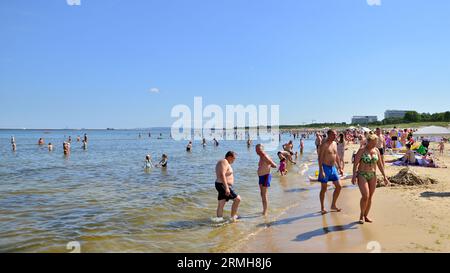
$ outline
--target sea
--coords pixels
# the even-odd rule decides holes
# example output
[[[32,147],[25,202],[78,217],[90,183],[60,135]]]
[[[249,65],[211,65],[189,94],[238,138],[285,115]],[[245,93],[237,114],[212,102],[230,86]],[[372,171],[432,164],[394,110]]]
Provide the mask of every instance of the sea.
[[[305,152],[296,159],[297,164],[288,166],[288,176],[281,177],[274,169],[272,184],[269,190],[269,217],[263,217],[257,175],[258,157],[255,152],[256,139],[250,148],[244,139],[222,140],[216,148],[210,140],[204,148],[199,140],[194,141],[192,152],[185,152],[188,141],[171,139],[170,127],[133,130],[0,130],[0,252],[56,252],[65,253],[74,251],[73,245],[78,246],[78,252],[144,252],[151,253],[174,252],[191,252],[198,253],[231,251],[260,231],[267,228],[267,223],[282,216],[284,212],[293,206],[301,205],[319,209],[318,205],[307,200],[317,200],[311,196],[318,195],[319,184],[309,182],[308,176],[314,175],[317,169],[314,139],[305,139]],[[231,204],[226,204],[224,220],[216,219],[217,193],[214,185],[216,163],[230,150],[237,152],[237,158],[233,166],[235,174],[235,190],[242,198],[239,210],[240,219],[234,224],[229,220]],[[147,154],[151,154],[154,164],[158,163],[164,153],[169,159],[167,168],[144,169],[144,161]],[[71,155],[63,155],[63,144],[71,136]],[[77,137],[83,138],[85,133],[88,137],[88,147],[84,150]],[[294,137],[288,133],[281,136],[279,147]],[[300,139],[294,141],[294,150],[299,152]],[[275,149],[268,153],[279,164]],[[18,148],[13,152],[11,145],[12,135]],[[38,138],[43,138],[46,145],[38,146]],[[53,151],[48,150],[47,143],[53,143]]]

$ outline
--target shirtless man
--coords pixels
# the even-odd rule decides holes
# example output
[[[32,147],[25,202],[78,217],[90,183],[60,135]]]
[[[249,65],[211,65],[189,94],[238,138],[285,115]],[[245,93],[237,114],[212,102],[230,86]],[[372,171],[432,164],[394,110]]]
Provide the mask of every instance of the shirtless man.
[[[317,153],[318,155],[319,153],[319,148],[322,142],[322,137],[319,132],[316,132],[316,138],[315,142]]]
[[[398,131],[396,127],[394,125],[394,127],[390,132],[390,136],[392,143],[392,149],[396,149],[397,148],[398,138]]]
[[[258,170],[259,182],[260,192],[262,200],[263,210],[262,214],[265,216],[267,215],[268,203],[268,189],[270,186],[271,179],[272,177],[270,172],[272,168],[277,168],[277,166],[267,153],[264,151],[264,147],[261,143],[256,146],[256,153],[260,158],[258,166]]]
[[[342,166],[340,166],[340,162],[339,157],[337,151],[337,145],[335,141],[337,133],[333,130],[329,130],[327,133],[328,137],[321,145],[319,148],[319,180],[321,183],[320,199],[321,207],[321,213],[324,214],[328,213],[325,209],[324,202],[325,194],[327,190],[329,180],[333,182],[335,186],[335,190],[333,194],[333,198],[331,206],[332,211],[340,212],[342,210],[336,206],[336,203],[342,188],[340,182],[339,175],[340,174],[343,175]],[[337,169],[336,168],[336,164],[339,168],[339,174]]]
[[[291,139],[290,141],[282,146],[283,150],[289,152],[293,154],[293,143]]]
[[[386,142],[384,137],[380,128],[376,128],[376,132],[375,132],[378,138],[376,147],[377,147],[380,152],[381,157],[381,161],[384,167],[385,163],[384,158],[384,156],[386,149]]]
[[[237,212],[241,199],[241,197],[234,192],[232,187],[234,183],[234,175],[233,170],[231,166],[234,162],[236,158],[236,154],[230,150],[226,155],[225,158],[219,161],[216,166],[216,179],[215,186],[218,193],[218,200],[217,217],[222,219],[223,215],[223,210],[225,205],[229,200],[233,200],[231,215],[232,220],[238,220]]]
[[[45,144],[43,138],[40,138],[38,142],[38,145],[44,145]]]

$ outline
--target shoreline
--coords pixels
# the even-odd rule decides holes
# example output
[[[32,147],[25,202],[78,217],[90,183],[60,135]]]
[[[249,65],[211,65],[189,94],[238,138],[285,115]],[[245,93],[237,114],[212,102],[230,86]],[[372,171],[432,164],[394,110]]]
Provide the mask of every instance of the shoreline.
[[[360,225],[356,223],[359,217],[359,205],[360,193],[358,187],[351,184],[351,180],[342,180],[343,188],[337,204],[344,210],[340,213],[332,212],[323,216],[318,213],[319,209],[318,191],[313,191],[304,195],[316,202],[316,206],[311,208],[299,202],[274,221],[266,221],[265,228],[230,251],[242,253],[276,253],[356,253],[383,252],[391,253],[406,252],[450,252],[450,221],[444,217],[450,210],[450,182],[448,176],[450,170],[442,168],[409,167],[420,175],[436,179],[440,182],[435,185],[408,187],[383,187],[376,190],[370,215],[375,223]],[[448,166],[450,162],[450,148],[446,147],[445,156],[438,158],[440,162]],[[387,176],[395,175],[402,167],[386,166],[386,172]],[[356,145],[349,145],[346,153],[345,162],[351,162],[352,151],[356,149]],[[326,207],[330,205],[333,189],[331,185],[326,196]],[[351,171],[352,165],[346,164],[347,173]],[[435,150],[437,146],[434,142],[431,147]]]

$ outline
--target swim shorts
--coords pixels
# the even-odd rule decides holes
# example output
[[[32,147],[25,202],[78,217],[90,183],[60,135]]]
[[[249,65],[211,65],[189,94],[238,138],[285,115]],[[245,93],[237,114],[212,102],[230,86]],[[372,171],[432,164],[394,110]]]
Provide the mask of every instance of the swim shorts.
[[[261,185],[265,187],[270,187],[271,180],[272,178],[271,174],[266,174],[268,175],[259,176],[259,185]]]
[[[339,181],[339,175],[336,166],[330,166],[323,164],[322,165],[323,169],[325,176],[326,177],[321,177],[320,172],[319,174],[319,178],[318,180],[322,183],[328,183],[329,181],[336,182],[334,181]]]
[[[218,200],[226,200],[227,203],[230,200],[234,200],[238,196],[234,191],[232,187],[232,186],[229,185],[230,195],[227,196],[225,190],[223,183],[215,182],[215,186],[217,191],[218,191]]]
[[[398,137],[394,136],[392,136],[391,139],[393,141],[398,141]]]
[[[378,150],[379,150],[381,155],[384,155],[384,148],[378,148]]]

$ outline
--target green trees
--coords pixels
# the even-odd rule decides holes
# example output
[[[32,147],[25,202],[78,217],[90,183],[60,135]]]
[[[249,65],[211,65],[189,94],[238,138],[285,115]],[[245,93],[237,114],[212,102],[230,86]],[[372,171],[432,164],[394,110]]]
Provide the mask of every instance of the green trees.
[[[415,111],[409,111],[411,112],[406,112],[405,116],[404,117],[404,121],[407,122],[417,122],[421,121],[421,115]]]
[[[450,121],[450,111],[439,113],[429,114],[431,113],[419,113],[415,111],[410,111],[405,114],[404,118],[394,118],[384,119],[382,122],[383,125],[396,124],[402,123],[423,122],[443,122]]]

